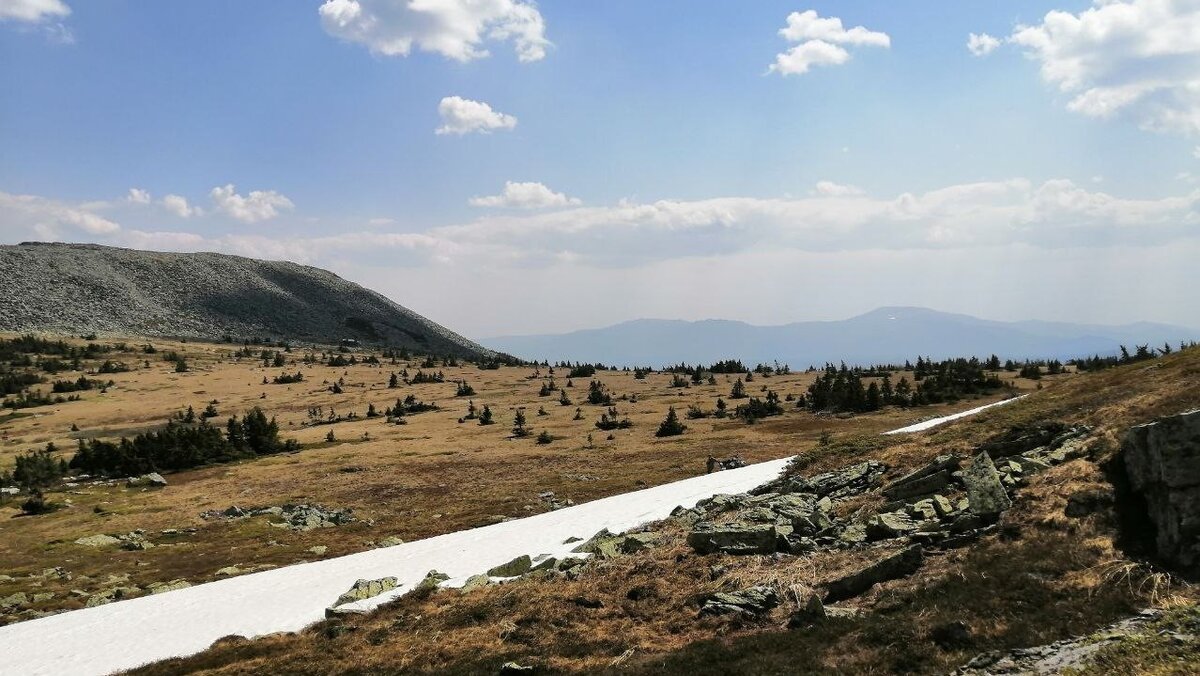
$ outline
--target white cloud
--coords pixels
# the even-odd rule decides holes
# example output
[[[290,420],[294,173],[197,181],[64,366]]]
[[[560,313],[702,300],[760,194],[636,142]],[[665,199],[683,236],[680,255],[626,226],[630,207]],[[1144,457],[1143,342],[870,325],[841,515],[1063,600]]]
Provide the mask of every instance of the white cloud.
[[[101,236],[110,235],[120,230],[119,224],[98,214],[84,206],[67,204],[59,201],[32,195],[18,195],[0,192],[0,232],[13,242],[30,238],[58,240],[64,238],[78,238],[82,235]]]
[[[276,217],[281,209],[291,209],[295,206],[287,197],[275,191],[253,191],[244,196],[236,193],[233,183],[216,187],[211,190],[210,195],[219,210],[228,215],[243,222],[250,223],[266,220]]]
[[[1042,78],[1072,96],[1067,109],[1092,117],[1105,118],[1120,114],[1132,117],[1145,129],[1194,135],[1200,134],[1200,4],[1193,0],[1094,0],[1094,6],[1077,14],[1064,11],[1049,11],[1038,25],[1017,27],[1008,40],[1024,48],[1029,56],[1040,63]]]
[[[986,33],[977,34],[970,32],[967,43],[967,47],[971,54],[975,56],[984,56],[989,54],[1000,46],[1000,40]]]
[[[1193,155],[1196,159],[1200,159],[1200,146],[1196,146],[1193,151]]]
[[[517,124],[517,117],[493,110],[489,104],[456,96],[442,98],[439,104],[438,111],[443,124],[434,131],[438,135],[452,134],[463,135],[474,132],[489,133],[494,130],[512,130]]]
[[[174,194],[168,194],[163,197],[161,201],[162,206],[175,215],[182,218],[187,218],[203,214],[202,210],[198,207],[191,206],[186,198],[182,196]]]
[[[727,197],[690,201],[662,200],[650,203],[622,202],[611,206],[579,207],[529,215],[489,215],[467,224],[435,228],[427,234],[459,245],[459,255],[474,254],[483,259],[541,264],[572,252],[593,263],[628,266],[654,257],[673,256],[727,255],[738,251],[787,249],[809,251],[934,248],[970,248],[1020,243],[1043,248],[1057,248],[1144,245],[1196,237],[1200,219],[1200,191],[1154,200],[1126,199],[1082,187],[1064,179],[1035,184],[1023,178],[951,186],[921,194],[904,193],[892,198],[874,198],[855,193],[852,187],[823,182],[813,197],[790,199]]]
[[[478,207],[499,207],[529,209],[535,209],[553,207],[575,206],[582,203],[579,199],[569,197],[563,193],[555,192],[540,182],[518,182],[506,181],[502,195],[470,198],[470,205]]]
[[[815,187],[815,191],[818,195],[830,197],[837,197],[856,196],[863,195],[864,191],[860,188],[855,186],[839,184],[831,181],[823,180],[817,183]]]
[[[788,41],[799,43],[785,52],[776,55],[775,60],[768,68],[768,72],[777,72],[784,76],[805,73],[814,65],[839,65],[849,60],[851,55],[845,46],[870,46],[886,48],[890,47],[890,38],[886,33],[869,30],[862,26],[845,29],[840,18],[834,17],[821,18],[814,9],[801,12],[792,12],[787,18],[787,25],[778,33]]]
[[[126,200],[131,203],[138,204],[149,204],[151,201],[151,197],[148,191],[137,188],[130,188]]]
[[[520,62],[533,62],[543,58],[550,43],[545,37],[545,26],[543,18],[533,3],[515,0],[327,0],[319,8],[321,23],[326,32],[341,39],[364,44],[374,53],[389,56],[408,56],[414,48],[464,62],[489,56],[484,41],[512,42]]]
[[[62,18],[68,16],[71,12],[70,7],[60,0],[0,0],[0,20],[10,20],[34,23],[57,17]]]

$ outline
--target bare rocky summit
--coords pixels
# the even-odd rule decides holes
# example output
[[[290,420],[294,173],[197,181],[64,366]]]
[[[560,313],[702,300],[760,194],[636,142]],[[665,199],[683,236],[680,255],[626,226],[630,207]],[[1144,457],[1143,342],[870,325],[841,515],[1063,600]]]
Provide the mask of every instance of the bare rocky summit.
[[[348,339],[442,355],[489,356],[494,353],[384,297],[325,270],[289,262],[274,262],[214,253],[162,253],[83,244],[26,243],[0,246],[0,279],[4,280],[4,292],[0,297],[0,330],[84,334],[88,333],[216,339],[231,335],[236,340],[255,338],[333,343]]]

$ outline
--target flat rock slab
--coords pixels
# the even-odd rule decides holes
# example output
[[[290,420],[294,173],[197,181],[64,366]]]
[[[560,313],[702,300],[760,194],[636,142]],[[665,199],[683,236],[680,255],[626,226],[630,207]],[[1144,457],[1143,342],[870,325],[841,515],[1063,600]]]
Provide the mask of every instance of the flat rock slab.
[[[923,552],[921,546],[912,546],[888,556],[865,568],[830,583],[826,588],[825,602],[829,603],[851,598],[863,593],[878,583],[907,576],[919,569],[923,561]]]

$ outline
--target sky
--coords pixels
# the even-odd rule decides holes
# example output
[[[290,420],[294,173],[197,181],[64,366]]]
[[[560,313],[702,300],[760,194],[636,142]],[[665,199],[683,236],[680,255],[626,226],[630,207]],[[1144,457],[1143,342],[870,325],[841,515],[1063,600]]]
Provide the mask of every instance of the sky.
[[[1041,319],[1103,323],[1154,321],[1200,325],[1200,0],[1136,0],[882,3],[682,0],[314,0],[157,2],[153,0],[0,0],[0,242],[67,241],[172,251],[213,251],[322,266],[471,337],[570,331],[638,318],[733,319],[762,324],[849,317],[881,306],[914,305],[1002,320]]]

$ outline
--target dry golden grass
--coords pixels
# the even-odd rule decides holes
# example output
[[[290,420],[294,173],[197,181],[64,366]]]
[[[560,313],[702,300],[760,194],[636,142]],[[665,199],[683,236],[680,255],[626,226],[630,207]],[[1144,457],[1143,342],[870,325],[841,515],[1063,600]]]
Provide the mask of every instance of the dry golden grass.
[[[592,564],[577,581],[528,579],[462,594],[452,591],[406,597],[367,617],[327,622],[302,632],[250,641],[227,641],[200,655],[144,667],[139,674],[493,673],[507,659],[536,665],[548,672],[728,673],[944,673],[981,651],[1036,645],[1091,631],[1148,604],[1193,607],[1197,590],[1120,550],[1114,515],[1104,513],[1077,520],[1062,516],[1067,499],[1075,491],[1104,484],[1098,464],[1079,459],[1034,476],[994,533],[970,548],[930,552],[921,570],[908,578],[884,583],[847,603],[868,611],[858,618],[829,620],[786,631],[784,623],[800,592],[884,554],[883,550],[823,552],[800,558],[699,556],[683,545],[683,530],[667,526],[668,544],[642,553]],[[876,445],[848,435],[846,444],[801,448],[810,472],[828,469],[868,455],[890,462],[896,475],[943,452],[965,450],[1014,424],[1046,420],[1093,423],[1101,440],[1093,452],[1102,461],[1115,449],[1109,446],[1128,425],[1199,406],[1200,350],[1156,361],[1070,379],[1022,403],[921,436]],[[763,619],[698,616],[699,603],[705,594],[763,582],[778,584],[787,602]],[[1155,673],[1180,673],[1178,654],[1159,651],[1150,656],[1114,654],[1109,662],[1135,674],[1143,664]],[[937,643],[937,629],[951,622],[965,622],[970,634],[962,643]],[[710,566],[725,565],[728,571],[713,580]],[[603,603],[599,608],[583,608],[578,599]]]
[[[672,389],[670,374],[652,374],[638,381],[631,372],[603,371],[595,376],[615,393],[638,399],[615,403],[635,424],[631,429],[603,433],[593,425],[605,408],[586,404],[587,378],[565,389],[575,405],[560,406],[557,395],[538,397],[541,379],[531,379],[532,366],[482,370],[473,366],[441,367],[447,382],[387,388],[389,373],[406,368],[412,376],[420,362],[340,367],[291,363],[282,368],[264,368],[258,358],[233,359],[234,345],[129,338],[106,338],[103,342],[126,341],[134,352],[106,356],[137,366],[133,372],[102,376],[117,383],[106,393],[83,391],[81,401],[0,414],[0,467],[8,467],[14,455],[52,442],[69,454],[79,438],[111,438],[153,429],[190,404],[199,413],[210,400],[218,400],[219,421],[257,406],[278,419],[284,435],[302,443],[302,452],[168,474],[169,486],[162,491],[81,485],[48,497],[71,506],[48,515],[21,518],[16,503],[0,504],[0,570],[19,579],[0,583],[0,598],[16,591],[50,591],[57,596],[34,607],[40,610],[80,607],[84,600],[67,596],[72,588],[93,592],[114,586],[108,577],[129,575],[127,587],[184,578],[194,583],[210,580],[219,568],[287,565],[316,557],[308,549],[323,544],[329,557],[360,551],[388,535],[411,540],[477,526],[499,517],[520,517],[548,508],[536,498],[542,490],[580,502],[703,474],[706,457],[740,455],[752,463],[809,451],[824,431],[839,439],[878,438],[877,432],[978,405],[990,399],[849,417],[815,415],[791,409],[783,416],[748,425],[733,419],[684,420],[689,430],[682,436],[656,440],[653,433],[672,405],[683,415],[690,403],[711,410],[717,397],[727,397],[735,376],[717,375],[717,384]],[[364,522],[299,534],[271,527],[261,518],[236,521],[205,521],[199,517],[204,510],[311,502],[353,510]],[[123,533],[143,528],[159,546],[146,551],[97,550],[73,544],[76,538],[97,533]],[[403,427],[363,417],[372,402],[380,412],[410,393],[442,410],[409,416]],[[748,393],[760,397],[764,386],[784,395],[804,393],[814,375],[799,373],[747,382]],[[476,389],[475,405],[492,407],[496,425],[457,422],[466,412],[467,398],[456,398],[454,381],[464,379]],[[556,438],[549,446],[509,437],[514,411],[523,406],[533,435],[545,429]],[[358,413],[360,419],[333,425],[306,426],[310,406]],[[21,576],[62,565],[75,576],[70,580],[44,580],[33,590]],[[262,384],[263,378],[300,369],[306,381],[290,385]],[[161,356],[170,350],[186,356],[191,371],[179,374]],[[828,451],[825,466],[841,465],[853,454],[840,446]],[[198,528],[193,535],[158,536],[162,529]],[[329,384],[342,378],[344,393],[331,394]],[[147,355],[136,350],[145,341],[160,351]],[[1030,391],[1036,384],[1016,379],[1016,387]],[[569,380],[560,370],[554,380],[561,387]],[[299,362],[305,351],[297,348],[288,358]],[[49,378],[76,378],[80,373],[63,373]],[[331,429],[339,441],[324,442]],[[578,405],[584,419],[573,420]]]

